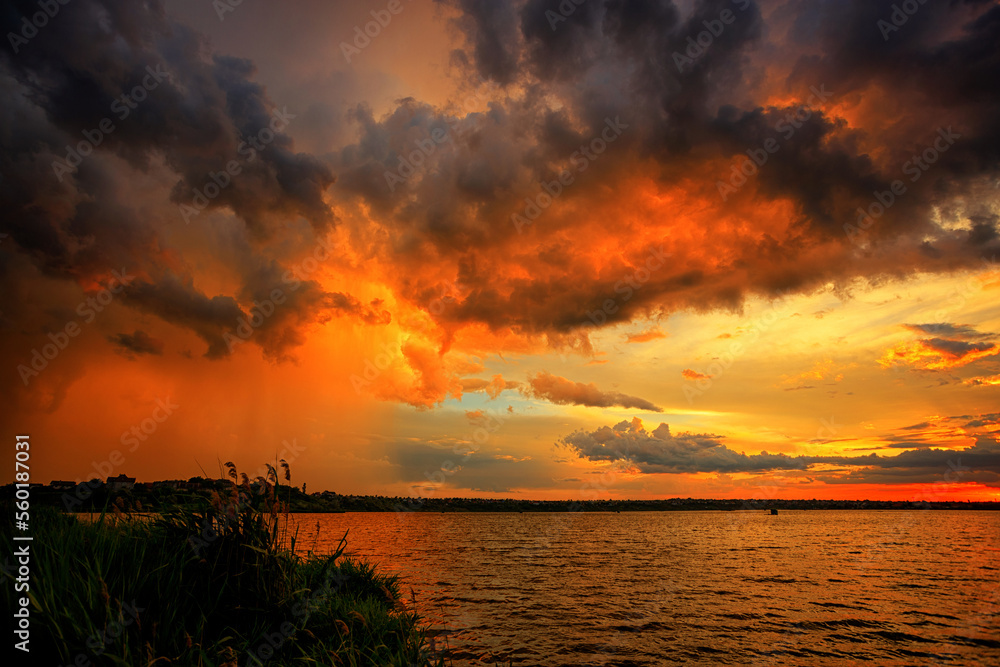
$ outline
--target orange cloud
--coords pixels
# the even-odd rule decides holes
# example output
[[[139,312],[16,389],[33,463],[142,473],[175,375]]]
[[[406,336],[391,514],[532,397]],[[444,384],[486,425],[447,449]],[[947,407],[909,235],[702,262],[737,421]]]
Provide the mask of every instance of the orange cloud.
[[[943,370],[963,366],[977,360],[997,355],[1000,351],[997,345],[992,343],[974,343],[941,339],[931,339],[899,344],[885,351],[877,363],[885,369],[898,364],[926,370]]]
[[[689,380],[712,379],[713,375],[700,373],[691,369],[685,369],[681,371],[682,376]]]
[[[1000,385],[1000,375],[995,375],[993,376],[975,377],[966,379],[964,383],[973,386],[993,386]]]
[[[655,412],[663,412],[661,408],[644,399],[613,391],[609,392],[600,390],[594,383],[584,384],[545,372],[540,372],[529,380],[529,387],[523,391],[527,395],[543,399],[559,404],[571,404],[595,407],[608,407],[617,406]]]
[[[640,343],[658,339],[666,338],[669,335],[665,333],[658,327],[651,327],[651,328],[632,334],[627,334],[627,343]]]

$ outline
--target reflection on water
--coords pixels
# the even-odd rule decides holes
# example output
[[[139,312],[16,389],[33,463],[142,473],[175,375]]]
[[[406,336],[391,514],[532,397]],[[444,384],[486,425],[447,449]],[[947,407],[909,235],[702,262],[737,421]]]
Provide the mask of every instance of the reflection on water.
[[[880,664],[1000,665],[1000,512],[946,511],[783,511],[778,517],[758,512],[670,512],[521,514],[354,513],[292,516],[299,527],[299,549],[328,553],[348,530],[348,553],[366,558],[406,578],[403,591],[414,590],[417,608],[434,627],[438,646],[448,645],[455,665],[490,664],[479,656],[495,656],[518,665],[656,665],[680,663],[734,665],[828,665],[876,660]]]

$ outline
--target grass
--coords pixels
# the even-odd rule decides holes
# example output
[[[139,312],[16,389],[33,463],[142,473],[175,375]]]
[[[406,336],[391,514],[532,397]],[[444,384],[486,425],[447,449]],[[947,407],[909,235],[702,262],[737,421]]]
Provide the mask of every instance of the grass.
[[[282,534],[283,504],[277,470],[269,465],[267,477],[238,482],[235,466],[226,464],[233,482],[228,496],[216,494],[203,507],[176,509],[146,518],[119,502],[91,522],[81,521],[49,508],[34,508],[31,519],[31,655],[33,664],[86,666],[90,665],[243,667],[247,665],[371,665],[420,666],[443,665],[443,658],[432,656],[419,617],[402,606],[398,577],[380,574],[369,563],[344,558],[345,538],[333,555],[300,557],[294,553],[295,535]],[[2,510],[4,542],[10,544],[12,511]],[[4,608],[15,609],[13,584],[3,586]],[[10,570],[4,576],[13,580],[16,575]]]

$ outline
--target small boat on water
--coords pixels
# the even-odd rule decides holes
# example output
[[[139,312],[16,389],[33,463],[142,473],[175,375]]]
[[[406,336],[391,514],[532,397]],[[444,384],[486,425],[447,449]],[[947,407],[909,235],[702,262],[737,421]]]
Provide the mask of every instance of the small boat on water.
[[[779,510],[771,508],[773,509],[770,509],[770,514],[773,515],[777,515]]]

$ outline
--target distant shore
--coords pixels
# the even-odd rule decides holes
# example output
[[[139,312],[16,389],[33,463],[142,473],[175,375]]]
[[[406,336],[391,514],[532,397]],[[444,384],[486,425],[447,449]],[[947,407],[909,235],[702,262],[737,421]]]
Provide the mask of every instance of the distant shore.
[[[488,512],[526,513],[535,512],[609,512],[664,511],[849,510],[1000,510],[1000,502],[980,502],[935,500],[931,497],[908,500],[840,500],[761,498],[749,499],[711,499],[677,498],[650,500],[535,500],[435,497],[426,498],[344,494],[328,491],[307,494],[300,487],[288,486],[283,489],[284,502],[291,513],[400,512],[463,513]],[[228,488],[229,480],[200,478],[136,484],[132,478],[120,476],[106,480],[94,480],[80,483],[56,482],[46,485],[32,484],[30,490],[33,503],[55,507],[67,512],[99,512],[115,499],[122,498],[133,511],[157,512],[161,509],[188,505],[197,506],[209,503],[212,497]],[[14,485],[0,486],[0,498],[13,499]]]

